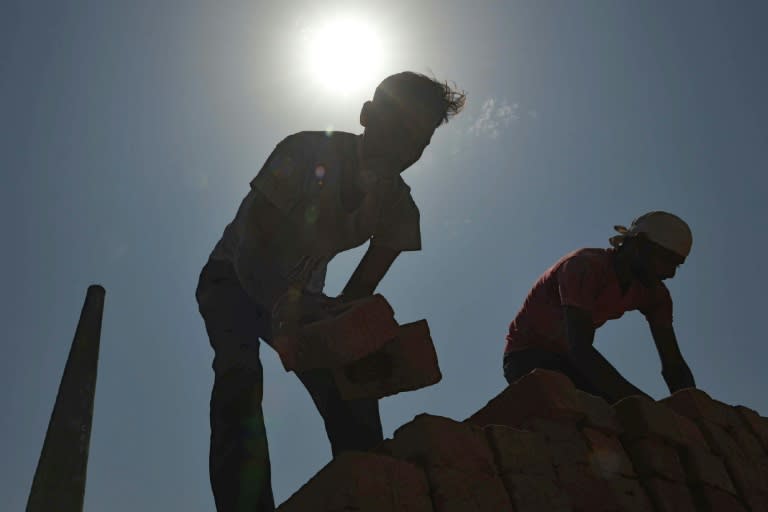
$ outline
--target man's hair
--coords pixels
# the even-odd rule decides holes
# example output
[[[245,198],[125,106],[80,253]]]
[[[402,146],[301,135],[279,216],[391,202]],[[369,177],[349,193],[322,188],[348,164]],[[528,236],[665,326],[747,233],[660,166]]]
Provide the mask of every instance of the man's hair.
[[[441,82],[422,74],[406,71],[386,77],[376,89],[373,97],[374,102],[392,104],[396,105],[406,98],[415,100],[425,103],[430,108],[434,107],[441,120],[439,124],[445,123],[463,109],[466,98],[465,92],[456,89],[446,82]]]

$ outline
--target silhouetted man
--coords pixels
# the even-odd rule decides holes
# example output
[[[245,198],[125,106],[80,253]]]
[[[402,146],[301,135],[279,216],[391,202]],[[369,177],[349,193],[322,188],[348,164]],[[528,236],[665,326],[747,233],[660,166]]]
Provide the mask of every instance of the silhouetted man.
[[[629,228],[615,226],[620,235],[611,237],[611,249],[588,248],[580,249],[565,256],[543,274],[534,285],[509,329],[503,363],[505,378],[511,383],[536,367],[559,371],[568,376],[578,388],[605,398],[612,403],[626,396],[644,393],[627,381],[593,346],[595,330],[609,320],[621,317],[626,311],[639,310],[646,317],[662,363],[662,374],[671,392],[688,387],[695,387],[694,377],[679,350],[672,323],[672,300],[663,280],[674,277],[677,267],[684,262],[692,247],[692,234],[687,224],[677,216],[656,210],[637,218]]]
[[[211,437],[209,474],[218,511],[273,511],[269,456],[262,412],[262,369],[259,357],[260,338],[270,344],[274,304],[285,304],[286,290],[291,290],[291,306],[298,306],[302,318],[322,318],[334,304],[371,295],[400,252],[421,249],[419,212],[400,173],[419,159],[437,127],[462,110],[465,96],[446,85],[410,71],[387,77],[361,109],[360,122],[364,129],[362,136],[339,132],[303,132],[291,135],[278,144],[256,176],[233,221],[226,228],[201,273],[196,295],[215,356],[213,366],[215,376],[210,407]],[[297,373],[323,418],[334,456],[345,450],[368,450],[383,439],[377,399],[342,401],[329,370],[320,369]],[[369,248],[338,299],[322,295],[327,263],[338,253],[369,242]]]

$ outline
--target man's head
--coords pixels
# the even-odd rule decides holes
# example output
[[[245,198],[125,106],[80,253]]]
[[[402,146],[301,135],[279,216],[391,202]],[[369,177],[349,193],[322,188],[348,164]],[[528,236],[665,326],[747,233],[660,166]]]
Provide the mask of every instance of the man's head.
[[[692,234],[688,225],[680,218],[670,213],[659,211],[654,211],[641,216],[634,220],[629,229],[622,226],[614,226],[620,234],[610,239],[612,245],[620,247],[622,252],[628,257],[633,271],[638,279],[646,285],[659,281],[674,277],[677,267],[683,263],[690,252],[692,244]]]
[[[376,89],[372,100],[364,103],[360,116],[360,124],[365,127],[364,138],[364,151],[367,156],[389,160],[403,170],[417,161],[428,144],[436,128],[461,111],[465,101],[465,93],[456,91],[447,84],[439,82],[423,75],[411,72],[403,72],[388,77],[382,81]]]

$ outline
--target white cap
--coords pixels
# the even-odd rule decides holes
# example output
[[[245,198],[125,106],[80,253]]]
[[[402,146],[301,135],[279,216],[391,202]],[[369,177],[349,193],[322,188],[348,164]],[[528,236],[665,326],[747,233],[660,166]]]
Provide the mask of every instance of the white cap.
[[[622,226],[613,226],[620,234],[610,238],[611,245],[618,248],[626,238],[633,237],[643,232],[648,239],[668,249],[685,258],[690,252],[692,245],[692,233],[688,225],[680,218],[673,214],[661,211],[654,211],[645,214],[635,219],[629,228]]]

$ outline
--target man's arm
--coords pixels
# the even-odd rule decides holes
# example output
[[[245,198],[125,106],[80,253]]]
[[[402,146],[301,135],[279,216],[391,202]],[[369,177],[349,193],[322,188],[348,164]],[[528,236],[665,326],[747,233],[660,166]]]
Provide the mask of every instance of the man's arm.
[[[680,351],[673,327],[658,327],[651,325],[651,331],[662,365],[662,374],[671,393],[684,388],[696,387],[695,382],[692,374]]]
[[[378,285],[392,264],[400,253],[400,251],[377,245],[371,244],[342,292],[342,298],[345,300],[353,300],[372,295]]]
[[[571,306],[564,306],[564,313],[569,350],[568,357],[577,370],[597,389],[601,390],[612,402],[631,395],[647,395],[626,380],[592,345],[595,331],[592,325],[590,314],[582,309]]]

